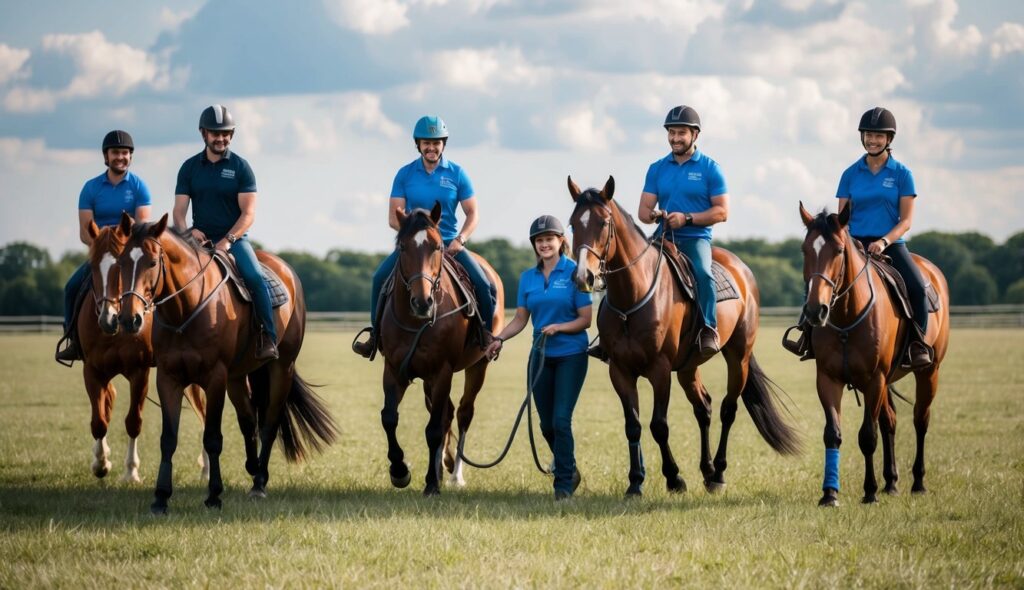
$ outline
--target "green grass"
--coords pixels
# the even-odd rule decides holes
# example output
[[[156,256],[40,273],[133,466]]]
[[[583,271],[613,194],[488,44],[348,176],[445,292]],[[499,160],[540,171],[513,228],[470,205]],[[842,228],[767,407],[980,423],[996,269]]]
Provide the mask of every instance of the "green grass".
[[[851,394],[844,399],[841,507],[830,511],[817,508],[822,474],[822,420],[810,363],[800,363],[778,345],[781,329],[765,328],[757,348],[761,365],[788,393],[808,450],[798,458],[776,457],[760,439],[742,408],[731,438],[727,491],[713,496],[703,490],[697,466],[697,431],[689,404],[676,384],[670,415],[672,445],[691,490],[682,496],[666,493],[657,448],[646,429],[652,400],[645,383],[641,398],[648,479],[642,500],[624,501],[628,460],[620,406],[603,365],[593,363],[575,418],[578,461],[585,480],[577,498],[568,503],[553,503],[550,481],[535,471],[523,432],[503,465],[484,471],[467,468],[465,489],[444,488],[441,498],[423,499],[426,413],[418,384],[403,402],[399,435],[413,469],[413,484],[404,491],[391,488],[387,474],[386,441],[379,422],[381,361],[369,364],[347,351],[351,334],[310,333],[300,360],[301,374],[320,388],[344,433],[337,444],[305,465],[288,465],[277,452],[271,465],[270,498],[257,504],[248,501],[240,438],[231,410],[225,415],[224,510],[206,511],[195,459],[200,450],[200,432],[194,416],[186,410],[176,459],[175,490],[168,518],[148,516],[158,459],[159,408],[147,405],[141,446],[143,485],[121,484],[126,438],[123,427],[128,385],[121,378],[110,438],[114,468],[104,481],[90,473],[89,408],[78,367],[67,370],[52,362],[53,336],[0,334],[0,588],[151,586],[353,587],[415,584],[428,587],[652,587],[656,586],[799,587],[1024,587],[1024,331],[955,331],[933,410],[927,457],[929,495],[909,495],[914,438],[909,405],[898,402],[897,450],[903,494],[870,506],[859,505],[864,465],[855,440],[862,414]],[[471,459],[490,460],[500,450],[523,394],[527,337],[514,339],[490,373],[466,447]],[[716,359],[703,371],[717,410],[724,387],[724,364]]]

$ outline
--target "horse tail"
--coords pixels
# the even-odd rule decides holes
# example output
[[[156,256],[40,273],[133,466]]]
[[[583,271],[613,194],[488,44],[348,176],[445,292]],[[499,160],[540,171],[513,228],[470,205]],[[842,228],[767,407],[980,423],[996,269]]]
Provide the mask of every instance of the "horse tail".
[[[280,426],[279,436],[284,448],[286,459],[293,463],[302,461],[308,457],[310,447],[320,453],[337,439],[338,428],[322,399],[312,390],[312,386],[304,381],[296,372],[293,376],[290,390],[287,397]]]
[[[782,392],[781,388],[765,375],[752,354],[749,361],[748,377],[741,394],[745,406],[760,434],[773,450],[784,455],[797,455],[803,451],[803,443],[799,434],[784,418],[779,409],[780,405],[789,413],[781,399],[776,400]]]

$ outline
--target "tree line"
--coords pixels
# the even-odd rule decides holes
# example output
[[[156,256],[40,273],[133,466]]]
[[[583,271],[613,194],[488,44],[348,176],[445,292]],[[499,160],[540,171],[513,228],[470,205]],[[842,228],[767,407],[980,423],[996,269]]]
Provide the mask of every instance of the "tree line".
[[[935,262],[947,277],[953,305],[985,305],[999,303],[1024,303],[1024,231],[1016,233],[1001,244],[978,232],[951,233],[930,231],[914,236],[909,243],[910,250]],[[78,265],[86,260],[85,251],[70,251],[54,260],[46,250],[26,242],[12,242],[0,248],[0,315],[58,315],[62,313],[64,283]],[[313,311],[368,311],[372,276],[377,266],[386,255],[335,249],[321,257],[305,252],[285,250],[277,253],[295,269],[303,284],[308,308]],[[716,241],[716,245],[732,250],[751,268],[758,282],[763,307],[802,305],[804,293],[801,240],[794,238],[778,242],[755,239]],[[514,307],[520,273],[536,261],[530,245],[515,245],[505,239],[499,238],[473,243],[473,249],[491,263],[504,282],[506,307]]]

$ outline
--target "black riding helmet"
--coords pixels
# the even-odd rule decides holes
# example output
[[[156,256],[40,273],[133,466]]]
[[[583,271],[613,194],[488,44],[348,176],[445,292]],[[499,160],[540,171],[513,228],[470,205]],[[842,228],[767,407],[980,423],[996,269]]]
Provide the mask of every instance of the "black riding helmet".
[[[235,123],[233,117],[225,107],[218,104],[207,107],[202,113],[199,122],[199,128],[214,131],[233,131],[235,128]]]
[[[862,114],[858,128],[859,132],[871,131],[876,132],[889,132],[894,136],[896,132],[896,121],[894,116],[888,109],[881,107],[876,107]]]
[[[113,130],[106,134],[102,142],[102,151],[104,155],[111,148],[127,148],[133,154],[134,148],[133,140],[130,134],[122,130]]]
[[[542,215],[533,221],[530,227],[530,232],[529,237],[532,243],[537,236],[548,233],[552,233],[560,236],[564,236],[564,228],[561,222],[555,217],[551,215]]]
[[[677,126],[686,126],[694,128],[698,131],[702,130],[699,116],[693,108],[685,105],[681,105],[675,107],[667,113],[663,127],[667,128]]]

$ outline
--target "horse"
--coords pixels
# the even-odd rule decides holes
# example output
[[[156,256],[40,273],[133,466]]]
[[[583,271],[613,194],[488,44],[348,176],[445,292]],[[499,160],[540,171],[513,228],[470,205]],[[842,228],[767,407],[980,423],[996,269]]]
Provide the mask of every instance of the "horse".
[[[811,340],[816,362],[818,395],[825,415],[824,439],[826,451],[825,482],[819,506],[837,506],[839,489],[838,462],[842,438],[840,424],[843,386],[848,384],[864,394],[864,415],[858,438],[859,445],[865,459],[864,503],[876,503],[878,488],[873,465],[873,455],[877,445],[877,426],[880,421],[882,434],[884,491],[888,494],[898,494],[898,473],[894,451],[896,420],[895,406],[888,388],[910,372],[900,367],[900,354],[911,320],[902,319],[890,297],[879,296],[887,290],[859,243],[851,237],[848,227],[852,207],[848,206],[838,214],[821,213],[813,217],[800,203],[800,215],[807,232],[803,242],[804,278],[808,291],[803,312],[812,326]],[[925,279],[935,288],[941,307],[929,318],[926,342],[934,348],[934,364],[915,372],[916,388],[914,419],[917,446],[913,469],[913,493],[925,493],[924,443],[930,420],[930,408],[937,392],[939,367],[948,348],[949,326],[949,290],[944,276],[936,266],[922,257],[913,255]]]
[[[669,492],[684,492],[687,488],[669,445],[668,409],[671,390],[671,375],[674,371],[693,408],[700,432],[700,470],[709,493],[724,489],[728,439],[737,411],[737,397],[741,397],[760,435],[779,454],[798,454],[802,448],[798,434],[784,419],[776,403],[779,392],[754,359],[753,348],[759,324],[759,292],[752,272],[739,258],[722,248],[713,248],[713,259],[724,267],[735,284],[739,298],[718,302],[717,314],[722,354],[728,367],[727,393],[721,404],[721,438],[713,462],[710,453],[709,429],[712,415],[712,399],[701,379],[698,367],[709,359],[696,352],[696,337],[702,323],[696,304],[687,298],[671,275],[666,246],[653,243],[614,199],[614,179],[610,177],[601,191],[591,188],[583,192],[569,176],[568,187],[575,206],[569,221],[573,231],[573,248],[578,260],[576,280],[580,290],[589,291],[602,281],[607,289],[596,323],[602,345],[609,356],[609,375],[623,408],[630,463],[627,496],[639,496],[646,476],[640,440],[641,433],[637,381],[642,376],[652,384],[654,399],[650,430],[661,451],[662,471]]]
[[[119,260],[122,284],[128,289],[120,294],[120,322],[125,330],[135,335],[145,329],[147,316],[152,313],[152,338],[158,367],[157,384],[162,409],[161,460],[151,512],[165,515],[172,492],[172,460],[177,443],[183,384],[199,383],[207,394],[207,416],[202,440],[211,465],[206,507],[220,509],[223,486],[219,461],[223,445],[221,424],[226,392],[236,410],[245,445],[247,471],[253,478],[250,498],[266,498],[270,455],[276,437],[280,434],[286,459],[294,463],[307,457],[309,446],[318,451],[335,441],[337,429],[324,404],[294,369],[305,331],[305,305],[299,278],[280,258],[261,251],[256,253],[261,262],[278,276],[290,297],[275,310],[280,358],[262,364],[253,357],[258,338],[251,306],[244,303],[237,288],[224,288],[230,277],[212,253],[168,230],[166,213],[157,223],[134,224]]]
[[[121,224],[101,229],[91,220],[87,231],[92,240],[88,256],[92,281],[92,297],[84,296],[76,318],[77,331],[83,352],[83,378],[91,406],[91,429],[94,440],[91,471],[98,478],[104,478],[111,470],[110,451],[106,438],[117,391],[112,382],[113,376],[124,375],[130,387],[130,405],[124,422],[129,439],[122,482],[141,483],[139,472],[140,459],[137,440],[142,428],[143,414],[149,386],[149,370],[155,363],[149,328],[132,335],[118,332],[117,315],[120,284],[116,258],[122,251],[126,237],[125,229],[132,219],[124,213]],[[184,392],[202,424],[205,419],[205,403],[198,387],[190,386]],[[201,478],[205,479],[209,474],[202,454],[199,459]]]
[[[380,417],[388,440],[389,472],[392,484],[399,489],[409,486],[411,473],[396,435],[399,418],[398,408],[413,378],[422,378],[426,405],[430,417],[425,432],[428,449],[428,466],[423,494],[427,496],[440,494],[442,462],[450,474],[449,484],[464,486],[462,459],[453,455],[451,429],[455,408],[450,396],[453,373],[465,370],[464,388],[457,412],[459,441],[465,437],[474,416],[474,402],[484,382],[488,361],[484,358],[482,345],[472,336],[471,319],[467,315],[468,303],[460,303],[459,288],[443,266],[444,246],[438,226],[441,214],[441,206],[436,203],[432,210],[416,209],[407,214],[402,210],[397,211],[400,226],[396,239],[399,254],[393,277],[393,292],[385,303],[381,320],[380,345],[385,361],[383,375],[384,404]],[[499,276],[484,259],[474,255],[496,287],[498,297],[493,320],[493,331],[498,332],[504,325],[504,306],[503,287]]]

